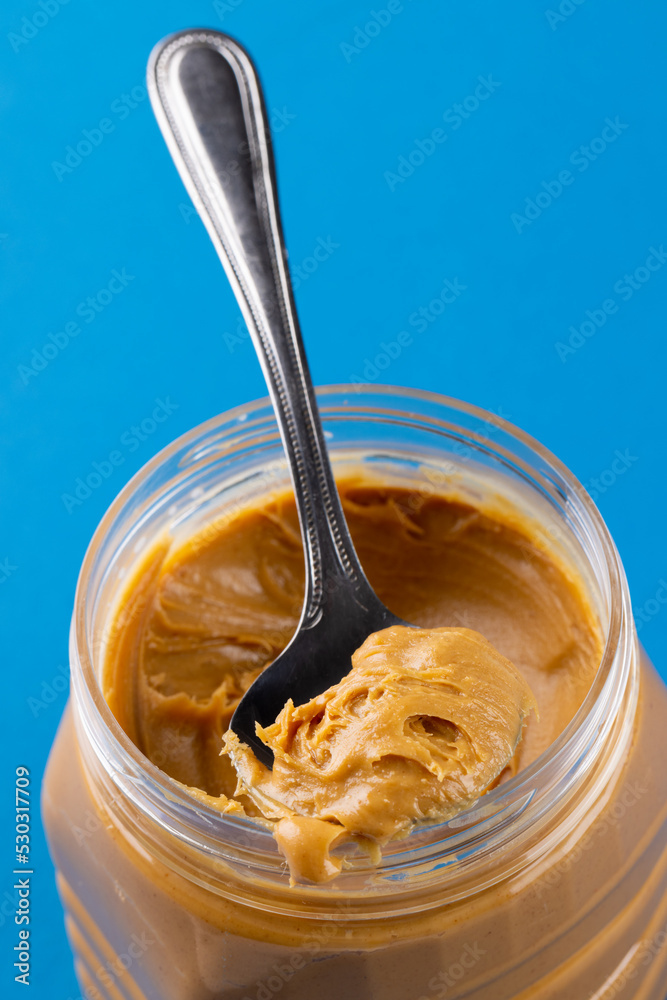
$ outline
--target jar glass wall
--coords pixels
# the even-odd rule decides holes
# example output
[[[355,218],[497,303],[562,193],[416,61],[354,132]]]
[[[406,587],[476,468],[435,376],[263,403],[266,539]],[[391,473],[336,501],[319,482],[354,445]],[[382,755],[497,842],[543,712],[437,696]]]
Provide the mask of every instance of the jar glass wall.
[[[536,536],[581,578],[604,631],[605,649],[594,683],[577,715],[543,756],[454,820],[418,831],[387,848],[378,867],[359,852],[332,885],[292,887],[271,834],[249,820],[226,817],[200,803],[141,754],[122,731],[105,702],[98,682],[124,584],[145,549],[163,535],[179,542],[219,516],[231,515],[289,482],[272,410],[266,400],[248,404],[198,427],[159,454],[128,485],[106,514],[85,557],[76,597],[71,640],[72,700],[53,751],[44,791],[45,817],[82,985],[93,982],[102,996],[115,996],[113,989],[138,990],[148,998],[258,997],[348,996],[353,1000],[428,996],[582,998],[613,985],[616,996],[664,1000],[665,950],[650,944],[667,922],[665,899],[666,783],[652,763],[667,747],[661,724],[667,697],[649,665],[640,662],[624,574],[611,539],[591,500],[563,466],[531,439],[492,414],[433,394],[389,387],[343,386],[318,391],[322,416],[337,477],[351,470],[424,496],[453,492],[482,504],[486,497],[529,520]]]

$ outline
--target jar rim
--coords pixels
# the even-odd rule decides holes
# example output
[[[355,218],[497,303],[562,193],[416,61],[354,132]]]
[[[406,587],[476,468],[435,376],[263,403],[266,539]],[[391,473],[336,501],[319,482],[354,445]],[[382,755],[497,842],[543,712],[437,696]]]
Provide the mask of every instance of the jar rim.
[[[465,813],[468,822],[485,824],[485,816],[510,818],[531,800],[534,787],[548,772],[557,770],[559,764],[571,767],[587,741],[583,738],[574,752],[571,745],[587,721],[597,714],[597,729],[592,726],[589,742],[604,723],[601,702],[606,691],[609,701],[610,686],[623,687],[629,676],[627,648],[637,641],[627,623],[631,612],[623,568],[611,536],[592,499],[565,465],[531,436],[502,417],[474,405],[432,391],[388,385],[342,384],[319,386],[315,392],[325,413],[327,399],[336,396],[370,397],[380,404],[383,398],[398,397],[403,401],[434,405],[496,427],[548,465],[562,483],[550,480],[551,487],[567,491],[568,501],[581,507],[608,575],[610,600],[602,654],[593,682],[575,716],[547,749],[533,762],[507,782],[487,793]],[[83,560],[75,595],[71,637],[73,692],[88,706],[86,728],[95,743],[95,732],[104,731],[124,766],[142,774],[158,795],[184,813],[196,814],[219,829],[262,829],[250,820],[225,815],[193,797],[186,787],[162,771],[143,754],[119,725],[105,698],[95,670],[86,613],[92,569],[96,556],[113,523],[143,481],[196,441],[234,421],[241,421],[270,407],[268,396],[239,405],[190,429],[161,450],[132,477],[108,508],[94,533]],[[419,856],[421,861],[439,845],[451,841],[456,823],[428,826],[434,833],[447,827],[447,837],[433,840]],[[465,829],[462,836],[454,833],[453,838],[465,847]],[[617,655],[622,644],[626,647],[626,655]],[[369,864],[364,873],[377,870]],[[403,842],[408,845],[414,833]]]

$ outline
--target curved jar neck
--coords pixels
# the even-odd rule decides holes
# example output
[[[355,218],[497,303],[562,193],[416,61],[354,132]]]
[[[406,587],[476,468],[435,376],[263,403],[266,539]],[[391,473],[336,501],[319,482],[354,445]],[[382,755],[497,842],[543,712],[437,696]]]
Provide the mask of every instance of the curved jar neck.
[[[77,588],[71,636],[72,690],[78,738],[93,794],[128,839],[191,882],[248,907],[318,919],[338,917],[343,900],[347,916],[358,920],[414,913],[469,897],[531,866],[589,820],[615,781],[632,737],[638,690],[638,651],[626,581],[616,549],[592,501],[567,469],[533,440],[495,415],[435,394],[389,387],[331,386],[318,390],[323,421],[336,471],[349,468],[429,494],[446,491],[491,493],[531,522],[537,537],[580,575],[599,618],[606,644],[596,677],[580,711],[550,748],[516,777],[486,794],[471,808],[447,823],[417,829],[406,839],[388,845],[377,867],[360,853],[349,857],[349,865],[331,885],[289,887],[285,866],[270,832],[249,820],[226,816],[198,801],[144,757],[123,732],[105,702],[98,680],[122,584],[143,550],[161,536],[185,537],[221,514],[232,516],[247,504],[288,483],[280,439],[268,400],[247,404],[199,426],[162,451],[129,482],[102,520],[87,552]]]

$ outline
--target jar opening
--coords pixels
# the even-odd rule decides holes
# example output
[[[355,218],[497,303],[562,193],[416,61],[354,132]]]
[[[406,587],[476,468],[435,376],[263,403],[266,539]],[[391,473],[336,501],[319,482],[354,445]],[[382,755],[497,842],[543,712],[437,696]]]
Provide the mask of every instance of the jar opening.
[[[515,777],[484,795],[469,809],[448,822],[415,829],[405,840],[389,844],[378,867],[360,853],[334,882],[324,887],[299,886],[299,893],[319,914],[326,900],[344,894],[372,914],[368,890],[376,902],[389,897],[407,913],[418,895],[452,900],[493,884],[529,862],[529,845],[540,828],[552,839],[565,833],[556,821],[569,800],[582,810],[598,795],[600,778],[584,794],[586,783],[605,749],[604,776],[612,774],[624,752],[634,707],[625,695],[637,663],[628,589],[616,549],[594,504],[571,473],[537,442],[496,415],[437,394],[388,386],[322,386],[316,393],[336,469],[360,460],[375,477],[414,478],[444,468],[468,488],[493,488],[509,507],[526,504],[545,541],[576,565],[594,602],[604,633],[604,650],[595,679],[577,714],[548,749]],[[269,831],[246,819],[224,815],[193,798],[186,788],[159,770],[132,743],[109,710],[98,680],[110,610],[115,606],[119,586],[139,554],[160,532],[187,533],[217,510],[240,508],[252,497],[268,493],[287,476],[280,439],[268,400],[259,400],[231,410],[193,429],[163,450],[134,476],[110,507],[90,543],[77,586],[71,638],[72,684],[76,720],[97,774],[117,790],[116,800],[133,813],[137,830],[166,861],[206,887],[266,908],[267,893],[275,897],[278,912],[290,895],[285,867]]]

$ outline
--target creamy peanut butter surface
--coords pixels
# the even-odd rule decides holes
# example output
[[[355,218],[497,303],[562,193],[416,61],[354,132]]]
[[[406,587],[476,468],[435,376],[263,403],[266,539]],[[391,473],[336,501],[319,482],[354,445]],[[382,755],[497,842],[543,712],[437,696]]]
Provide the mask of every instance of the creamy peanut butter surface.
[[[272,773],[228,739],[241,773],[240,783],[228,756],[220,753],[232,713],[248,685],[288,642],[297,624],[303,596],[303,554],[294,500],[287,492],[221,520],[179,546],[165,544],[151,551],[130,583],[107,656],[104,685],[108,702],[126,732],[147,756],[211,806],[277,822],[276,837],[295,874],[316,882],[335,876],[342,860],[329,852],[349,834],[368,847],[407,832],[416,821],[443,819],[467,805],[498,779],[525,766],[545,749],[572,718],[591,684],[601,653],[599,627],[578,582],[520,525],[447,496],[422,497],[408,489],[349,480],[339,485],[352,537],[372,586],[391,611],[422,628],[376,633],[356,652],[351,673],[337,686],[303,707],[287,704],[275,724],[262,732],[277,759]],[[525,720],[535,704],[540,715]]]
[[[523,676],[477,632],[461,628],[416,629],[396,625],[371,635],[353,655],[351,671],[341,682],[297,708],[289,699],[274,725],[256,731],[275,756],[273,769],[266,768],[230,729],[224,740],[241,780],[238,788],[252,797],[264,816],[278,820],[275,837],[290,866],[292,876],[322,882],[337,874],[343,859],[329,855],[330,847],[347,835],[378,845],[407,833],[419,821],[445,820],[470,804],[498,778],[511,761],[534,700]]]

